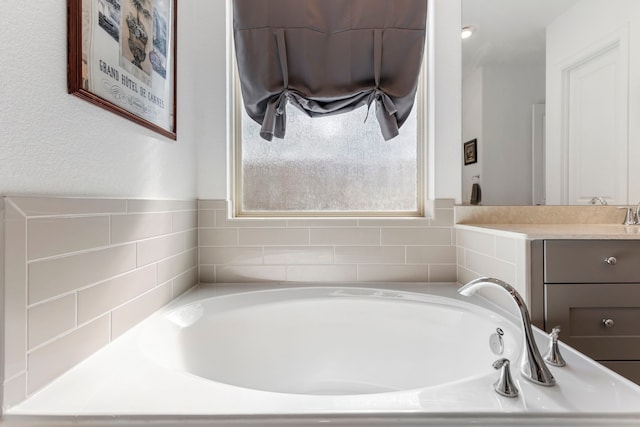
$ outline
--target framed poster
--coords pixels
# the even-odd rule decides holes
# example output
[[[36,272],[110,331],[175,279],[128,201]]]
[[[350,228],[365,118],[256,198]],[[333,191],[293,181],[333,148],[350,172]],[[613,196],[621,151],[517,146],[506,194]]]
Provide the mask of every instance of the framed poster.
[[[176,136],[176,19],[177,0],[68,0],[68,89],[70,93],[124,117],[174,140]]]
[[[473,139],[463,144],[464,148],[463,150],[464,160],[464,165],[472,164],[477,162],[477,139]]]

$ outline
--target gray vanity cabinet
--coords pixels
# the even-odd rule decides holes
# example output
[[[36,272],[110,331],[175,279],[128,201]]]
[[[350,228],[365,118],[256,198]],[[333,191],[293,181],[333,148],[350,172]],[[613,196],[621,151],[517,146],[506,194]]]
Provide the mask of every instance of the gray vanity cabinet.
[[[538,302],[532,305],[537,324],[549,332],[555,326],[561,326],[560,340],[573,347],[612,369],[640,384],[640,240],[545,240],[532,244],[532,302]]]

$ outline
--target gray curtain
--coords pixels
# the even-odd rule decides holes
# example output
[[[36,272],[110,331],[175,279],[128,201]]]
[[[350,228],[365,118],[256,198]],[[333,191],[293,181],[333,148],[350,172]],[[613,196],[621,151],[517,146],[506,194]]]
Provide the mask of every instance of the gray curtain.
[[[424,47],[425,37],[427,0],[234,0],[234,37],[238,68],[246,111],[250,117],[262,126],[260,134],[264,139],[283,138],[286,130],[286,103],[290,103],[311,117],[342,113],[363,106],[370,108],[375,103],[375,112],[385,141],[395,137],[412,109]]]

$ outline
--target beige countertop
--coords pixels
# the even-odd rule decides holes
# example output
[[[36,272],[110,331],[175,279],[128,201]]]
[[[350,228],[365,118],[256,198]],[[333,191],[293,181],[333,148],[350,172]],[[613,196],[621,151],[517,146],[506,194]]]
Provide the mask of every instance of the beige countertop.
[[[617,239],[632,240],[636,239],[640,240],[640,225],[627,226],[616,224],[455,224],[457,229],[488,233],[513,238],[520,238],[529,240],[550,239]]]

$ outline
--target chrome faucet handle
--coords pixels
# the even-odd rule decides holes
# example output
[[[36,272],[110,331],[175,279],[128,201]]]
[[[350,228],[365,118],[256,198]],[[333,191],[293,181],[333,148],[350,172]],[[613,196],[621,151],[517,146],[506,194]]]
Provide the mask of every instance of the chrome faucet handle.
[[[559,350],[558,341],[558,337],[560,330],[560,326],[555,326],[549,336],[550,337],[549,346],[547,352],[544,357],[545,362],[553,366],[562,367],[566,366],[566,362],[562,356]]]
[[[502,358],[495,361],[492,366],[497,370],[501,370],[499,379],[494,383],[494,388],[497,393],[505,397],[514,398],[518,396],[519,392],[514,382],[510,372],[510,360],[506,358]]]
[[[634,225],[638,224],[638,220],[637,208],[635,214],[633,210],[631,207],[620,207],[617,209],[623,209],[626,211],[624,220],[623,220],[622,224],[625,225]]]

